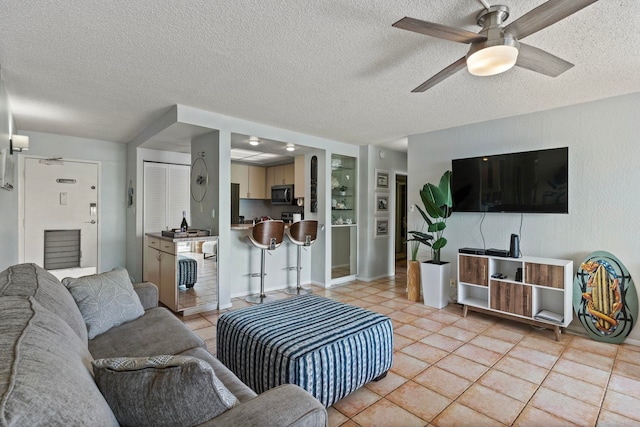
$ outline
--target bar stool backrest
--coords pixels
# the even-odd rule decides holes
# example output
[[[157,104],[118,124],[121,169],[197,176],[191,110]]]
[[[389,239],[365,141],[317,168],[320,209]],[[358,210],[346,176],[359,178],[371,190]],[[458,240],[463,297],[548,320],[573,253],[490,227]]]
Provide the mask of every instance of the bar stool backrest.
[[[304,220],[295,222],[290,226],[289,230],[289,234],[293,243],[302,246],[308,246],[314,243],[317,237],[318,221],[314,220]]]
[[[280,220],[269,220],[258,223],[254,226],[252,232],[251,240],[254,245],[262,249],[273,250],[280,246],[283,240],[284,232],[284,222]]]

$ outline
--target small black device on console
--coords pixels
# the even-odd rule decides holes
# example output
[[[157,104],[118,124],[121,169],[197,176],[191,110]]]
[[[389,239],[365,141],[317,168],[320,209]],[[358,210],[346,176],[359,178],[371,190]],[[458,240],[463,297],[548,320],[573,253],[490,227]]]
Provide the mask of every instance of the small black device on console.
[[[486,253],[487,252],[483,249],[477,248],[472,248],[466,247],[464,248],[459,248],[459,253],[471,254],[480,255],[485,255]]]
[[[519,236],[516,234],[511,234],[509,256],[513,258],[519,258],[520,254],[519,243]]]
[[[486,250],[486,255],[492,256],[503,257],[509,257],[509,251],[500,249],[491,248]]]
[[[515,276],[515,281],[522,282],[522,268],[517,268]]]

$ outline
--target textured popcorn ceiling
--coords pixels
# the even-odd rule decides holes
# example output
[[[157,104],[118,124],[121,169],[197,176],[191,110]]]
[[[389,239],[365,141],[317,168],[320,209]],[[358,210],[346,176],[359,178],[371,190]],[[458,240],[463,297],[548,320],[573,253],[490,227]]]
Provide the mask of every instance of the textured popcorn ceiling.
[[[474,77],[464,70],[424,93],[410,93],[412,89],[466,53],[467,46],[396,29],[390,26],[404,15],[476,31],[475,16],[482,7],[478,0],[315,0],[311,1],[273,0],[214,1],[210,0],[144,0],[128,1],[82,0],[5,0],[0,3],[0,65],[18,128],[127,143],[175,103],[353,144],[382,144],[413,134],[568,105],[640,91],[640,0],[603,0],[525,39],[526,43],[548,51],[576,65],[556,79],[518,68],[494,77]],[[539,4],[541,0],[505,0],[512,13],[508,23]]]

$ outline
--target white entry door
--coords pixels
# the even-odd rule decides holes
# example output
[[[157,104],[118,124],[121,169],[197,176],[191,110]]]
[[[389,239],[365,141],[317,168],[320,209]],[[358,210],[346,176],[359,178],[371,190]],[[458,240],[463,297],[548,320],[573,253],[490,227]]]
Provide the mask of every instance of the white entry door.
[[[98,164],[75,161],[53,161],[41,159],[27,158],[25,162],[24,187],[24,262],[33,262],[46,268],[58,277],[76,277],[97,272],[98,260]]]

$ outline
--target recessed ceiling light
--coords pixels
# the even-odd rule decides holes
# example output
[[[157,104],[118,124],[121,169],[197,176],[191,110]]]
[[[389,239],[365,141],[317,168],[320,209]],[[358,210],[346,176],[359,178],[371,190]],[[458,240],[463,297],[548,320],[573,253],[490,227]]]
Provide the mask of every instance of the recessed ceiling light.
[[[261,141],[260,140],[259,138],[254,136],[250,136],[249,141],[250,145],[255,146],[259,145]]]
[[[286,150],[290,152],[294,151],[295,149],[295,148],[294,144],[287,144],[286,146]]]

